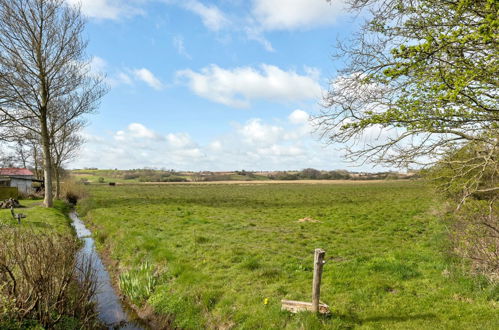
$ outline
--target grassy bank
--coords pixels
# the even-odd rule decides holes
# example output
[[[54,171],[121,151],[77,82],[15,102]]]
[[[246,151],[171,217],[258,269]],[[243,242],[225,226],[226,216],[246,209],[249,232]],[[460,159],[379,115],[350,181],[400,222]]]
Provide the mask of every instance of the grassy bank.
[[[183,328],[276,328],[303,329],[356,327],[363,328],[468,328],[495,329],[499,323],[499,290],[481,279],[464,276],[459,267],[448,255],[446,225],[435,213],[440,203],[430,189],[417,182],[384,182],[386,183],[313,185],[309,184],[228,185],[170,185],[90,186],[91,197],[79,205],[80,213],[92,228],[99,247],[106,250],[114,263],[113,273],[135,277],[148,290],[130,290],[129,295],[139,305],[146,303],[159,313],[171,316],[175,326]],[[310,300],[313,250],[319,247],[326,249],[328,260],[324,272],[322,300],[333,308],[331,317],[318,317],[309,314],[293,315],[280,311],[280,299]],[[300,222],[305,217],[316,221]]]
[[[65,201],[55,201],[54,208],[48,209],[41,206],[42,202],[41,200],[21,200],[20,203],[24,208],[15,209],[16,213],[24,213],[28,218],[23,219],[20,227],[26,229],[32,229],[36,230],[70,235],[74,232],[70,224],[70,220],[66,215],[69,211],[70,207]],[[6,226],[17,226],[17,220],[13,219],[9,209],[0,209],[0,224]]]

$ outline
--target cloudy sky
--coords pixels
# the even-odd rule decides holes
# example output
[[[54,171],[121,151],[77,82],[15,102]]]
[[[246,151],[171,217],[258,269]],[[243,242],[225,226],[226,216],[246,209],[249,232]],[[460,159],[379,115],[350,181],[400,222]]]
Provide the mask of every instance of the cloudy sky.
[[[343,161],[339,145],[327,146],[318,138],[309,122],[309,116],[317,112],[322,95],[341,64],[331,60],[337,38],[346,38],[355,31],[360,22],[346,13],[340,0],[261,0],[66,0],[71,3],[81,2],[83,11],[89,18],[85,37],[89,39],[88,53],[92,58],[92,70],[105,73],[111,90],[104,98],[98,112],[88,117],[89,124],[84,133],[87,142],[79,158],[68,166],[75,168],[91,167],[124,169],[144,167],[171,168],[179,170],[289,170],[310,167],[325,169],[371,170],[371,165],[356,167]]]

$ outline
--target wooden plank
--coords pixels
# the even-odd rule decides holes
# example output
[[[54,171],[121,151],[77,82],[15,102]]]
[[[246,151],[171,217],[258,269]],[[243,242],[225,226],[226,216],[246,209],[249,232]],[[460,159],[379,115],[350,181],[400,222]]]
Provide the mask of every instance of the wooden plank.
[[[311,302],[307,302],[288,300],[281,300],[282,305],[281,309],[286,310],[290,312],[295,313],[307,311],[313,312],[313,305]],[[324,314],[329,314],[330,312],[329,306],[323,303],[319,303],[318,310],[319,313]]]
[[[320,289],[323,269],[325,253],[324,249],[315,249],[314,260],[314,268],[312,294],[312,312],[319,313],[320,295]]]

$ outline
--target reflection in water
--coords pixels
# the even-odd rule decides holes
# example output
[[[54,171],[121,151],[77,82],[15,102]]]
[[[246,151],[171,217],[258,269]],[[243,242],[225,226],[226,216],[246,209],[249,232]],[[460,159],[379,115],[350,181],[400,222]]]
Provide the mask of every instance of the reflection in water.
[[[71,212],[70,216],[72,224],[76,231],[77,237],[83,239],[84,245],[78,254],[78,260],[92,260],[93,269],[96,273],[98,289],[94,298],[97,304],[97,310],[99,319],[111,329],[144,329],[132,321],[130,317],[125,311],[111,283],[110,277],[98,254],[95,249],[94,239],[90,237],[92,233],[85,227],[84,223],[80,220],[75,212]]]

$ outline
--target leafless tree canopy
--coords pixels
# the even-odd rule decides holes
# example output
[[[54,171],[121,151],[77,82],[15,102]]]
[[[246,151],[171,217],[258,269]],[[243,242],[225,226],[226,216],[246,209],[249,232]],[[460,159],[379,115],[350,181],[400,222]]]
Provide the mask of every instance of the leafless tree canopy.
[[[21,130],[29,132],[38,138],[42,147],[45,175],[45,205],[52,206],[52,172],[53,163],[51,152],[56,138],[67,125],[87,113],[94,111],[99,101],[106,91],[103,87],[101,78],[92,74],[85,53],[87,43],[81,38],[85,26],[79,8],[70,7],[62,0],[0,0],[0,119],[3,129],[3,138],[13,137]]]

